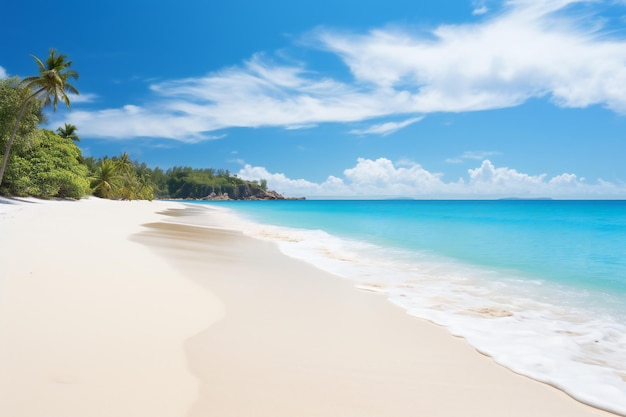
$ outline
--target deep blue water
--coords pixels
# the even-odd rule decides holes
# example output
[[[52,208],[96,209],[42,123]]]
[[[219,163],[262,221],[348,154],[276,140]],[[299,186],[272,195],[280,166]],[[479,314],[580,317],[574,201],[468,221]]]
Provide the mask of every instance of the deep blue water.
[[[372,201],[239,201],[197,203],[231,210],[243,219],[241,227],[254,236],[274,239],[286,254],[303,259],[331,272],[354,281],[357,286],[385,293],[389,299],[412,315],[430,320],[446,327],[453,334],[465,337],[474,347],[515,371],[559,387],[579,400],[626,415],[626,239],[626,201],[563,201],[541,200],[453,201],[381,200]]]

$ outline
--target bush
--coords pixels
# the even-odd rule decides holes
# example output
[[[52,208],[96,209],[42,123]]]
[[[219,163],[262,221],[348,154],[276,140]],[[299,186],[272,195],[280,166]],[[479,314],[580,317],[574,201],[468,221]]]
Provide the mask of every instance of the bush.
[[[87,167],[80,162],[82,157],[80,150],[71,140],[65,139],[47,130],[40,130],[36,133],[33,146],[24,152],[17,152],[11,155],[3,183],[3,193],[19,196],[34,196],[44,198],[60,197],[65,198],[80,198],[89,193],[89,182],[87,178]]]

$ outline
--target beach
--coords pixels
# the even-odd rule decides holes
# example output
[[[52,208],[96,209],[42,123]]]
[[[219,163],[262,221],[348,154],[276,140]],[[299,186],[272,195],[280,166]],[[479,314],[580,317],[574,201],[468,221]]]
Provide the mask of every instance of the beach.
[[[350,282],[283,254],[275,243],[246,236],[242,231],[223,227],[210,210],[172,202],[119,202],[92,198],[79,201],[2,200],[0,213],[0,415],[24,417],[133,416],[432,416],[608,416],[613,414],[584,405],[555,388],[509,371],[475,350],[464,339],[450,335],[444,328],[410,316],[377,293],[358,289]]]

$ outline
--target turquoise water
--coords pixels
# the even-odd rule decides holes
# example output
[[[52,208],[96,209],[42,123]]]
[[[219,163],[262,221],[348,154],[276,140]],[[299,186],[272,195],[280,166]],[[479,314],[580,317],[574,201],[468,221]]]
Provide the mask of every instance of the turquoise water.
[[[422,201],[400,200],[396,201],[263,201],[202,203],[231,210],[247,222],[240,226],[255,236],[276,240],[284,252],[354,281],[358,287],[382,292],[412,315],[430,320],[447,327],[451,333],[464,337],[475,347],[511,369],[559,387],[582,401],[626,415],[626,201]]]
[[[331,234],[409,250],[428,250],[466,262],[489,267],[515,268],[533,277],[594,289],[602,289],[626,294],[626,201],[408,201],[319,201],[239,202],[219,203],[247,215],[251,219],[258,222],[305,229],[321,229]]]

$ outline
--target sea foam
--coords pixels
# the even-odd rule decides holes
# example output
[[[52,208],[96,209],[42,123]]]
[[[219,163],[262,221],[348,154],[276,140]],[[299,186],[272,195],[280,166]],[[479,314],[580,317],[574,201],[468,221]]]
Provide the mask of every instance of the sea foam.
[[[242,230],[253,237],[275,241],[286,255],[308,262],[319,268],[353,281],[357,288],[384,293],[391,302],[403,308],[408,314],[444,326],[451,334],[465,338],[473,347],[515,372],[557,387],[581,402],[626,416],[626,316],[622,300],[610,294],[603,294],[602,303],[594,303],[583,291],[525,276],[514,270],[479,267],[441,256],[430,251],[416,251],[382,246],[362,241],[336,237],[323,231],[291,228],[256,223],[220,209],[220,224],[230,228]]]

